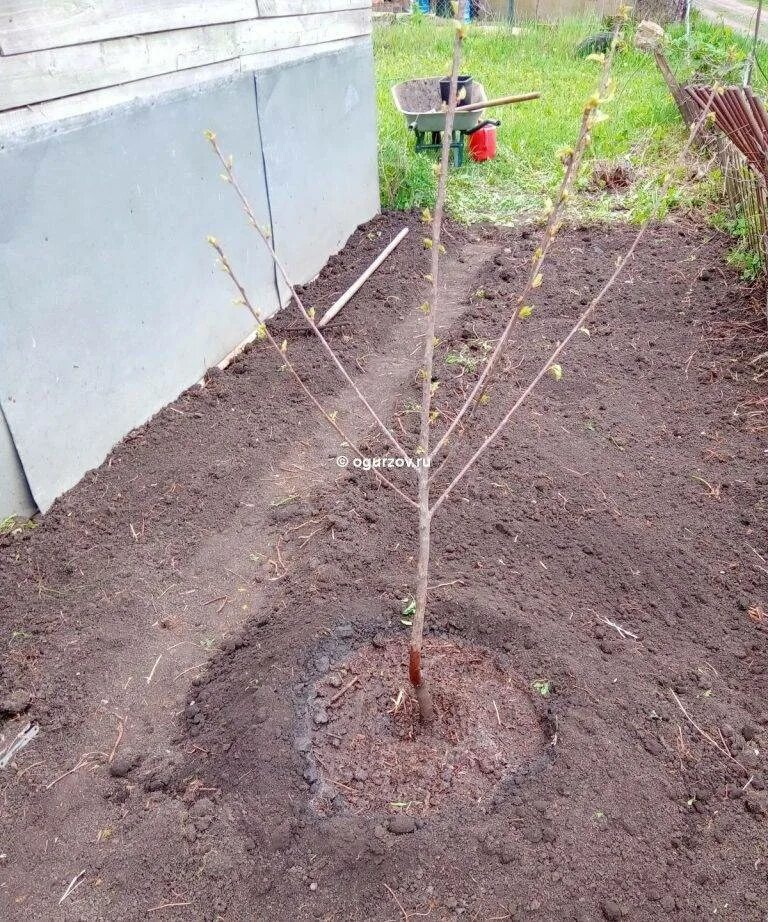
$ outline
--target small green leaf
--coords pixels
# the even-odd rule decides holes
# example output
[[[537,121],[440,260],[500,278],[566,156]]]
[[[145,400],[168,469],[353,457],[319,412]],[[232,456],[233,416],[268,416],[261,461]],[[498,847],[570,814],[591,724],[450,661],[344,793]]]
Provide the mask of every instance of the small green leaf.
[[[548,370],[552,377],[557,381],[561,380],[563,375],[563,370],[561,364],[552,364]]]

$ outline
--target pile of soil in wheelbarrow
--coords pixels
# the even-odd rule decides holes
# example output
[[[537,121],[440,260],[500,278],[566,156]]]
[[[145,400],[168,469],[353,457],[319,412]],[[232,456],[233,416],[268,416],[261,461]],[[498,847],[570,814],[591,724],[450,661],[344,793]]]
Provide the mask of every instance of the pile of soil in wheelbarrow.
[[[766,425],[752,357],[766,350],[758,298],[725,266],[726,238],[683,220],[670,220],[651,232],[606,302],[562,359],[562,380],[549,378],[435,518],[426,659],[439,715],[431,733],[418,726],[404,671],[417,539],[413,511],[368,472],[343,463],[350,450],[319,425],[275,359],[259,344],[135,432],[37,524],[5,539],[0,559],[6,651],[0,700],[3,746],[33,719],[42,730],[2,773],[0,916],[4,919],[319,919],[678,920],[768,918],[768,706],[768,583]],[[416,220],[397,215],[371,221],[303,294],[320,310],[345,288],[407,219],[415,230],[332,325],[328,336],[403,443],[412,445],[417,423],[419,351],[427,262]],[[531,229],[467,231],[447,226],[447,321],[439,331],[436,435],[456,411],[501,329],[537,243]],[[499,377],[434,484],[438,492],[531,376],[610,272],[635,231],[581,227],[562,232],[529,319],[519,322]],[[289,311],[274,322],[307,382],[373,457],[394,455]],[[408,470],[387,472],[412,493]]]

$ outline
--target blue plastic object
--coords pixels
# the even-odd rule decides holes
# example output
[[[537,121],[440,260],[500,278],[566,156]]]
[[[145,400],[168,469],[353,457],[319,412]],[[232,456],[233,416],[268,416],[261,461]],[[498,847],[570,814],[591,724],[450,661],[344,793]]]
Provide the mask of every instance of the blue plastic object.
[[[431,12],[431,0],[417,0],[419,9],[421,13],[428,14]],[[472,18],[471,0],[465,0],[464,9],[464,22],[470,22]],[[443,15],[450,16],[449,11]],[[447,2],[445,5],[448,6]]]

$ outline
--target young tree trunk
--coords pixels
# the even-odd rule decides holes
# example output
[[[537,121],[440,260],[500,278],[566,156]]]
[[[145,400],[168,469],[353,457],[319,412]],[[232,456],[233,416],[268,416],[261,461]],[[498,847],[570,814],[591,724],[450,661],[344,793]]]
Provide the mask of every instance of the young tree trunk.
[[[456,29],[453,52],[449,97],[443,134],[437,193],[430,242],[432,294],[427,313],[423,364],[421,369],[422,385],[418,462],[419,547],[416,586],[416,603],[409,650],[409,677],[418,703],[421,722],[428,725],[434,720],[434,708],[431,694],[422,670],[422,647],[424,623],[426,612],[429,569],[431,520],[429,468],[431,411],[433,392],[433,372],[436,320],[441,300],[440,277],[441,234],[455,112],[457,104],[457,87],[465,25],[461,23],[465,0],[459,0],[456,9]]]
[[[424,623],[427,603],[427,593],[429,570],[431,529],[431,514],[429,508],[429,470],[425,465],[418,468],[419,510],[419,548],[417,570],[416,601],[409,651],[409,678],[414,689],[419,708],[421,722],[428,725],[434,721],[434,709],[431,693],[425,680],[421,667],[421,655]]]

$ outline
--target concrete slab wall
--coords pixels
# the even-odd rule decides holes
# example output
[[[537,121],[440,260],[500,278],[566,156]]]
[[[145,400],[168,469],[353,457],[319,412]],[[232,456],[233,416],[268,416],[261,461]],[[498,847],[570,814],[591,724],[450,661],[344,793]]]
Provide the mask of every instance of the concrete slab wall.
[[[379,209],[377,161],[371,139],[376,137],[376,108],[371,96],[373,84],[373,60],[367,42],[350,49],[341,62],[336,54],[268,70],[257,75],[257,101],[272,214],[275,245],[293,282],[301,285],[316,276],[329,255],[339,250],[359,223],[361,215],[373,216]]]
[[[35,512],[36,507],[31,495],[24,472],[19,459],[4,416],[0,409],[0,521],[11,515],[30,516]]]
[[[224,152],[233,154],[239,177],[261,222],[271,227],[296,283],[310,280],[357,226],[377,212],[375,109],[370,38],[294,66],[247,73],[80,118],[71,125],[0,141],[0,403],[34,499],[42,511],[103,459],[116,442],[201,377],[253,330],[252,317],[233,305],[226,277],[216,268],[205,236],[217,236],[263,310],[271,313],[280,305],[273,267],[216,165],[202,132],[211,127],[218,134]],[[15,452],[4,448],[0,430],[0,517],[28,509]]]
[[[37,504],[43,511],[89,469],[98,465],[117,441],[198,379],[252,329],[251,316],[235,308],[205,237],[212,232],[226,243],[233,264],[240,267],[256,301],[272,312],[278,307],[270,261],[247,226],[231,190],[218,179],[219,171],[202,133],[208,127],[225,134],[260,221],[270,223],[252,81],[247,74],[230,83],[191,92],[94,121],[74,131],[6,150],[1,162],[0,213],[7,216],[0,229],[0,329],[0,366],[5,384],[0,401]]]

